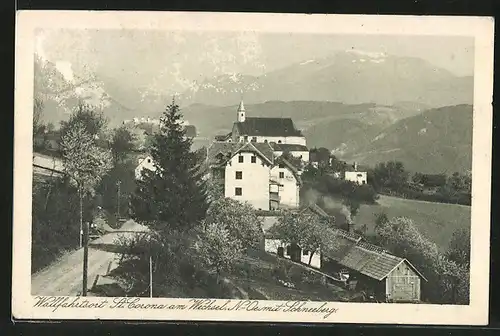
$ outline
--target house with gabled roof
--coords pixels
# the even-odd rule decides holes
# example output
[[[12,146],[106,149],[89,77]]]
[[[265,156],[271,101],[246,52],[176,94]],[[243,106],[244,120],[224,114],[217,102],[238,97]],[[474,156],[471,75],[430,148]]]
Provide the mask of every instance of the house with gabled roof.
[[[207,148],[207,161],[208,173],[213,181],[223,186],[224,196],[248,203],[258,210],[267,210],[285,207],[296,208],[299,204],[299,192],[302,182],[297,169],[289,162],[282,158],[277,158],[269,143],[215,141]]]
[[[323,271],[336,274],[340,277],[348,275],[348,281],[356,281],[362,287],[370,289],[380,301],[399,302],[419,302],[421,298],[421,283],[427,281],[423,274],[406,259],[394,255],[382,248],[364,241],[359,235],[338,229],[336,243],[331,246],[324,246],[322,250],[322,258],[321,265]]]
[[[153,171],[156,169],[154,165],[153,159],[151,155],[150,155],[146,153],[139,155],[137,158],[137,165],[135,169],[135,178],[139,181],[142,177],[142,172],[145,168],[146,169]]]

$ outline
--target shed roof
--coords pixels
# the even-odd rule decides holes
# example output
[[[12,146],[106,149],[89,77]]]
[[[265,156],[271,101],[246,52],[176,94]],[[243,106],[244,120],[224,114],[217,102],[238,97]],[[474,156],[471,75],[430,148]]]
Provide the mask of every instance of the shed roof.
[[[398,257],[391,254],[387,251],[380,247],[363,241],[361,236],[357,237],[343,230],[338,229],[337,232],[339,239],[337,239],[335,246],[331,246],[322,250],[323,255],[335,261],[339,264],[348,268],[356,271],[369,277],[380,281],[387,277],[400,263],[405,262],[420,276],[425,280],[427,279],[405,258]]]

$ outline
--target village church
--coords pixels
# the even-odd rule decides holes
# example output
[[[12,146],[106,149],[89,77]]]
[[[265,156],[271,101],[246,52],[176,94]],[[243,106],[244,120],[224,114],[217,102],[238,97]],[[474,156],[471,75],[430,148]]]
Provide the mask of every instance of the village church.
[[[306,145],[306,140],[301,131],[296,128],[291,118],[247,117],[243,102],[240,102],[236,115],[236,120],[233,125],[232,132],[223,136],[217,136],[207,150],[207,164],[209,168],[210,178],[219,183],[224,191],[224,196],[243,202],[247,202],[259,210],[271,210],[281,208],[298,208],[300,203],[299,192],[302,184],[300,167],[296,167],[283,156],[285,152],[305,162],[309,162],[309,150]]]

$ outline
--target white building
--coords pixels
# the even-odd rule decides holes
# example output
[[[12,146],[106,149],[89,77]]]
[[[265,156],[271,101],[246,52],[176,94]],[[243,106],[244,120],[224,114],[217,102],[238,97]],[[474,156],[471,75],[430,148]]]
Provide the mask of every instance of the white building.
[[[279,207],[283,207],[298,208],[300,199],[299,195],[301,182],[298,170],[289,162],[281,157],[275,159],[276,164],[271,169],[270,176],[271,174],[271,182],[277,182],[273,186],[277,187],[278,193]]]
[[[263,223],[262,227],[264,234],[264,248],[266,252],[278,255],[278,256],[297,261],[309,265],[310,260],[310,266],[319,269],[321,268],[321,249],[319,249],[313,253],[310,251],[302,249],[298,245],[296,249],[292,248],[291,244],[284,243],[279,237],[272,233],[271,228],[279,221],[279,216],[266,216],[261,218]],[[301,212],[310,212],[330,221],[334,221],[335,219],[327,214],[320,208],[316,204],[297,210]],[[294,258],[291,257],[295,254]]]
[[[291,245],[283,243],[280,239],[274,238],[266,237],[265,244],[265,251],[285,258],[290,259],[292,254]],[[321,255],[319,251],[317,251],[310,257],[311,252],[310,251],[299,249],[301,250],[296,252],[300,254],[300,262],[304,264],[308,264],[311,257],[311,261],[310,266],[319,269],[321,268]]]
[[[299,207],[299,193],[301,182],[298,172],[289,162],[282,158],[276,158],[269,143],[253,143],[213,142],[207,150],[207,162],[210,178],[224,186],[224,196],[243,202],[249,202],[255,209],[266,210],[275,209],[279,207]]]
[[[299,158],[304,162],[309,162],[309,150],[307,146],[298,144],[280,144],[273,142],[271,145],[273,149],[276,156],[280,156],[287,152],[291,154],[293,156],[297,158]]]
[[[138,160],[138,164],[135,169],[135,177],[137,180],[141,179],[143,169],[147,169],[152,171],[156,170],[155,169],[152,157],[149,155],[145,155],[147,156],[139,157]]]
[[[346,171],[345,174],[345,180],[354,182],[361,185],[367,183],[367,172],[350,171]]]
[[[353,171],[346,171],[344,175],[344,179],[348,181],[351,181],[360,185],[368,183],[367,182],[367,172],[362,172],[358,171],[358,167],[357,163],[353,163]]]

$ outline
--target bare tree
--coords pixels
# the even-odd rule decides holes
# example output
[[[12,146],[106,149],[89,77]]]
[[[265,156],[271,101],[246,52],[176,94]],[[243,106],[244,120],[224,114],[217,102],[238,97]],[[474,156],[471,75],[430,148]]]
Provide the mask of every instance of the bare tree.
[[[84,123],[73,123],[67,130],[61,139],[61,147],[63,155],[65,173],[68,175],[72,183],[76,186],[80,200],[80,227],[83,228],[83,199],[86,194],[94,194],[95,188],[107,171],[111,170],[111,155],[109,151],[101,148],[96,145],[93,137],[86,129]],[[81,244],[81,236],[80,238],[80,246]]]

